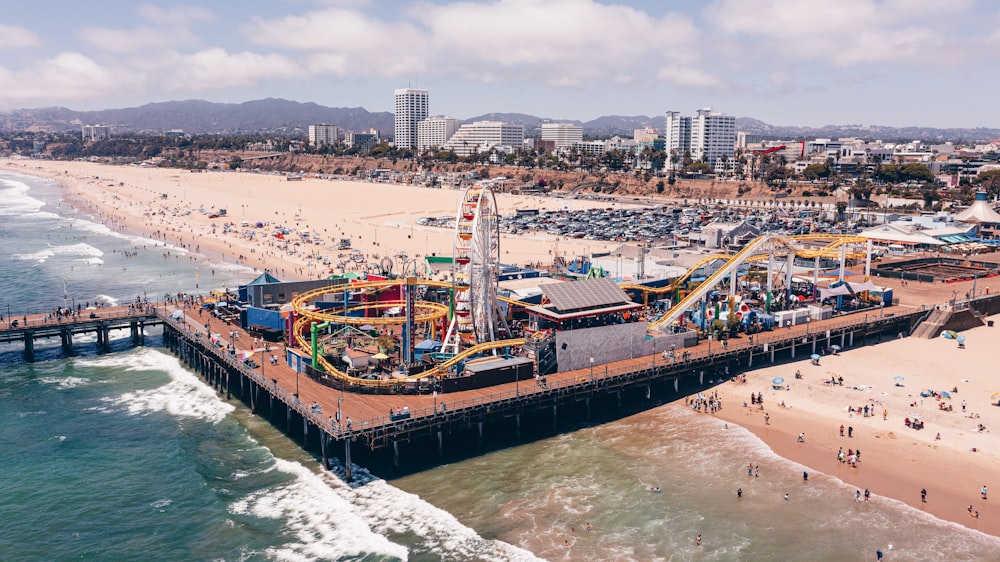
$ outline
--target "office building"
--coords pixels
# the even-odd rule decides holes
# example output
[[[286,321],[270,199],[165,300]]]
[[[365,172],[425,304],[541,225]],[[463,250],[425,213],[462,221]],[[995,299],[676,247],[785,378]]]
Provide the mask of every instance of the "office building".
[[[424,89],[405,88],[394,90],[394,143],[396,147],[413,149],[417,148],[418,136],[418,124],[428,118],[428,90]]]
[[[361,152],[368,152],[381,142],[380,135],[376,129],[371,129],[367,132],[347,132],[345,135],[345,143],[348,147],[356,149]]]
[[[428,150],[440,148],[445,145],[458,129],[458,120],[451,117],[442,117],[438,116],[422,120],[418,123],[417,144],[418,151]]]
[[[541,141],[552,141],[555,149],[567,148],[576,143],[582,142],[583,138],[583,130],[582,126],[565,123],[544,123],[540,125]]]

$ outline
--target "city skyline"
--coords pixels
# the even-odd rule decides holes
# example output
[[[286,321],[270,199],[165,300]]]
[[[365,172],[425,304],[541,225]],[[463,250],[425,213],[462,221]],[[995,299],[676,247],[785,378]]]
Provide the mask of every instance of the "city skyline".
[[[256,2],[208,7],[162,2],[137,5],[118,0],[91,5],[43,0],[39,3],[9,6],[0,18],[0,110],[52,106],[91,110],[183,99],[235,102],[272,97],[392,112],[394,89],[412,87],[434,92],[428,115],[474,116],[493,112],[530,114],[558,120],[588,120],[604,115],[665,115],[668,110],[692,111],[710,105],[738,117],[752,117],[776,125],[874,124],[896,126],[997,127],[996,116],[985,116],[991,88],[1000,78],[980,71],[1000,47],[1000,7],[976,0],[958,0],[946,4],[924,0],[847,0],[834,4],[787,0],[714,0],[703,5],[672,2],[569,0],[501,0],[489,2],[346,2],[338,0]]]

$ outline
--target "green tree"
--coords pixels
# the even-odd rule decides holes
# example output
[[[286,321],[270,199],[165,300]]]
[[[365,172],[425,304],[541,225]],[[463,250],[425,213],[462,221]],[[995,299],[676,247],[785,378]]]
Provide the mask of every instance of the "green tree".
[[[997,196],[1000,192],[1000,170],[990,170],[979,174],[975,179],[974,182],[978,187],[986,191],[991,196]]]

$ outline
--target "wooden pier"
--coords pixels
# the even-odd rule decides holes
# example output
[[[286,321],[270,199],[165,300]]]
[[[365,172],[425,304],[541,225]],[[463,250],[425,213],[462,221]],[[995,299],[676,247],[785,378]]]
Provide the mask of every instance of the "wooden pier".
[[[640,357],[581,370],[549,375],[544,386],[531,379],[480,389],[448,393],[407,394],[402,385],[398,394],[373,394],[332,386],[330,381],[291,370],[282,359],[277,366],[269,364],[263,355],[284,353],[279,348],[263,353],[260,368],[250,368],[224,344],[210,342],[197,317],[179,321],[160,311],[166,346],[226,398],[235,397],[325,462],[335,456],[342,459],[349,480],[355,459],[370,468],[383,467],[400,471],[418,465],[471,456],[492,447],[508,445],[570,429],[593,420],[611,419],[666,403],[728,379],[757,365],[809,356],[837,346],[843,350],[908,335],[913,326],[928,314],[927,310],[893,307],[868,315],[854,315],[756,334],[751,345],[747,337],[730,340],[727,346],[705,342],[691,349],[686,359],[665,360],[659,355]],[[389,413],[404,405],[409,412],[404,417]]]
[[[842,351],[910,334],[911,329],[930,313],[930,309],[895,307],[784,328],[729,340],[725,346],[708,341],[677,351],[673,359],[657,354],[546,376],[544,385],[532,379],[472,390],[444,393],[408,393],[405,384],[394,394],[365,393],[349,386],[343,387],[318,373],[298,373],[288,366],[283,348],[252,350],[261,365],[254,369],[242,360],[242,344],[252,340],[252,336],[199,310],[159,306],[140,311],[132,309],[101,309],[100,317],[46,322],[42,317],[29,318],[27,324],[0,330],[0,342],[24,341],[25,360],[34,361],[34,340],[41,338],[59,338],[65,354],[72,354],[72,336],[96,331],[98,353],[109,352],[109,331],[127,328],[135,345],[144,345],[146,327],[163,326],[163,344],[228,400],[235,397],[325,462],[334,456],[342,459],[349,480],[354,459],[369,467],[395,471],[478,454],[483,451],[557,433],[588,423],[618,417],[660,405],[722,382],[755,366],[799,358],[839,347]],[[213,332],[239,335],[237,341],[209,341]],[[405,406],[409,414],[399,417],[393,412]],[[268,364],[270,354],[279,357],[277,364]]]
[[[35,361],[35,341],[58,338],[64,356],[73,356],[73,336],[93,333],[97,335],[97,351],[102,354],[110,352],[110,334],[111,330],[129,329],[131,341],[135,345],[145,345],[146,328],[162,324],[162,320],[155,307],[147,309],[138,309],[126,307],[117,307],[88,311],[75,317],[64,317],[54,318],[48,315],[40,315],[26,316],[20,319],[7,319],[0,331],[0,343],[23,342],[24,360],[30,363]]]

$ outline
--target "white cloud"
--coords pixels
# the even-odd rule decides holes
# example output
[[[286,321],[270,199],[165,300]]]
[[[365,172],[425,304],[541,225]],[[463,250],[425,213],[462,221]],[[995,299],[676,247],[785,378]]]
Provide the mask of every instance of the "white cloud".
[[[154,89],[175,92],[203,91],[252,85],[266,80],[291,78],[302,74],[302,69],[291,59],[283,55],[261,54],[247,51],[232,53],[220,48],[211,48],[188,54],[169,52],[155,58],[132,61],[136,70],[140,70],[146,82]]]
[[[42,43],[39,37],[32,31],[19,27],[7,25],[0,23],[0,49],[4,49],[25,48],[38,46]]]
[[[688,88],[706,88],[717,89],[724,88],[726,85],[723,80],[701,69],[692,67],[674,64],[670,64],[661,68],[658,74],[660,79],[678,86]]]
[[[762,58],[761,52],[766,53],[767,60],[778,61],[816,60],[840,67],[869,63],[892,62],[923,62],[939,56],[944,49],[957,42],[952,37],[957,19],[966,16],[974,6],[974,0],[957,0],[944,3],[931,0],[839,0],[835,2],[799,0],[717,0],[705,10],[705,21],[723,35],[738,38],[745,47],[744,56]]]
[[[91,99],[111,91],[116,85],[116,80],[113,74],[85,55],[73,52],[66,52],[21,70],[12,70],[0,66],[0,82],[5,85],[0,91],[0,105],[11,107],[21,104],[34,106],[55,101]]]
[[[411,7],[400,21],[380,19],[353,8],[334,7],[276,19],[255,18],[241,29],[250,41],[272,48],[307,51],[304,66],[315,75],[412,76],[424,73],[488,83],[500,81],[528,81],[569,88],[621,80],[622,76],[650,75],[649,69],[668,64],[697,67],[699,32],[689,18],[671,13],[659,18],[625,5],[607,5],[591,0],[502,0],[486,3],[458,2],[447,4],[421,4]],[[716,84],[706,75],[697,77],[685,72],[687,83]]]

